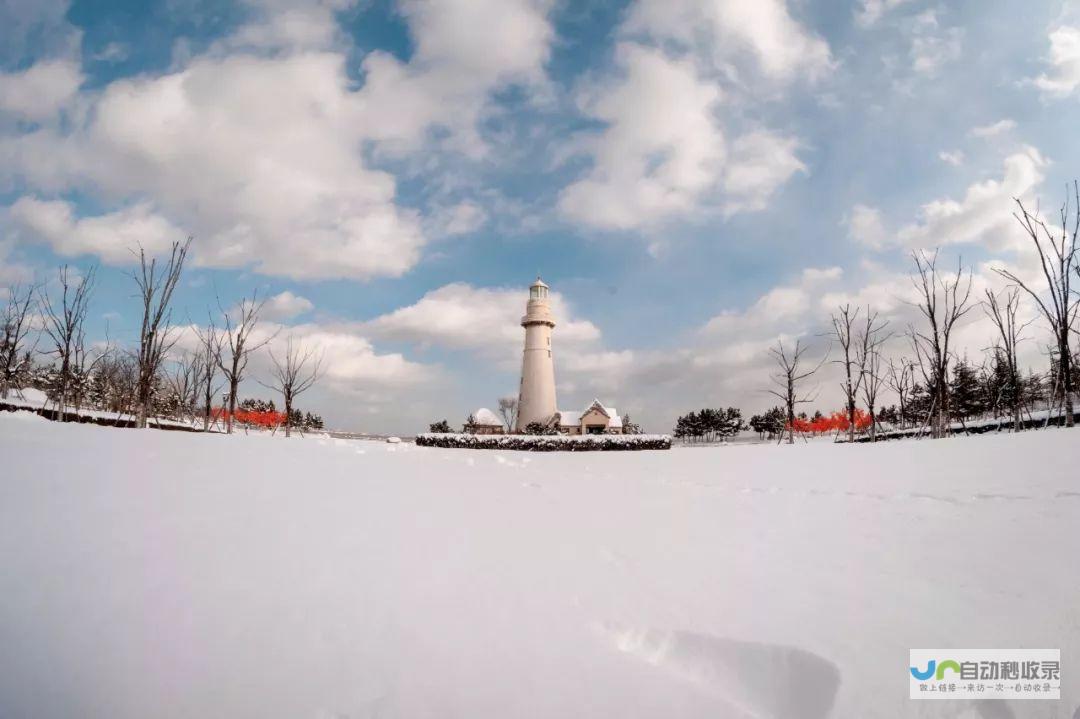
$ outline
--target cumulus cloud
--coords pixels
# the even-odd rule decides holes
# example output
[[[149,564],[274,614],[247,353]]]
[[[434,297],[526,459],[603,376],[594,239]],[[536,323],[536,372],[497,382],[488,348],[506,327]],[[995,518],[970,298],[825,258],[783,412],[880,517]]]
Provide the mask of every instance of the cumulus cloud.
[[[941,161],[952,166],[958,167],[964,163],[964,156],[963,151],[955,150],[953,151],[943,151],[939,152],[938,157]]]
[[[28,55],[53,58],[74,56],[78,53],[82,33],[67,22],[66,17],[70,4],[69,0],[3,0],[0,4],[0,25],[3,40],[0,44],[0,64],[18,64]]]
[[[313,309],[314,305],[311,301],[290,291],[286,290],[269,298],[263,306],[261,316],[268,320],[275,321],[292,319]]]
[[[290,337],[304,346],[314,349],[322,355],[325,382],[337,390],[352,393],[360,393],[365,391],[408,388],[426,383],[437,377],[437,368],[408,360],[400,353],[378,353],[370,340],[347,326],[308,324],[282,327],[267,323],[258,331],[268,334],[276,333],[267,347],[280,357]],[[253,342],[262,341],[253,335]]]
[[[33,280],[33,268],[17,257],[14,240],[9,238],[0,240],[0,299],[6,299],[8,289],[13,285],[27,283]]]
[[[737,0],[637,0],[622,31],[629,35],[640,35],[662,43],[673,41],[698,48],[704,54],[710,55],[717,67],[731,62],[743,68],[756,70],[772,80],[787,81],[799,75],[818,77],[832,66],[831,52],[827,43],[809,31],[793,17],[785,0],[759,0],[752,2]]]
[[[331,426],[358,429],[373,416],[379,418],[379,431],[387,431],[388,423],[403,430],[412,430],[424,417],[411,410],[427,407],[425,399],[434,383],[445,379],[440,365],[416,362],[399,353],[379,351],[360,326],[354,323],[334,322],[289,325],[267,319],[257,324],[251,335],[251,345],[260,347],[251,357],[241,394],[252,392],[265,397],[266,386],[256,386],[260,381],[269,383],[273,368],[271,353],[282,359],[290,340],[303,351],[311,350],[321,361],[320,378],[310,392],[303,395],[299,403],[302,408],[319,408],[321,413],[330,415]],[[196,351],[198,341],[195,326],[188,326],[179,335],[177,352]]]
[[[363,152],[373,142],[382,150],[418,150],[437,126],[456,148],[482,154],[477,125],[494,90],[516,83],[542,85],[553,31],[546,16],[549,0],[403,1],[399,8],[415,41],[415,52],[406,64],[381,51],[367,54],[360,88],[345,72],[347,52],[336,17],[356,0],[318,0],[300,5],[282,0],[245,0],[250,18],[236,32],[166,73],[121,79],[81,98],[87,108],[71,125],[0,137],[0,178],[48,194],[91,191],[106,204],[149,207],[198,237],[192,259],[200,266],[253,269],[264,274],[307,279],[398,277],[416,265],[428,238],[473,232],[487,219],[483,208],[469,201],[434,209],[432,219],[398,201],[396,177],[370,166]],[[38,77],[0,77],[0,111],[44,119],[74,96],[81,78],[68,63],[28,69]],[[46,75],[56,92],[40,92]]]
[[[847,227],[848,237],[856,243],[869,249],[876,250],[882,249],[889,243],[889,236],[885,228],[879,208],[857,204],[843,220],[843,224]]]
[[[76,95],[83,78],[80,68],[77,63],[67,60],[44,60],[36,63],[21,72],[0,73],[0,115],[7,114],[17,119],[35,122],[42,122],[55,118],[59,111],[69,105]]]
[[[782,88],[797,77],[814,79],[833,65],[828,45],[796,21],[783,0],[749,3],[732,0],[637,0],[620,29],[612,72],[589,79],[580,90],[579,106],[586,115],[605,124],[604,131],[575,140],[574,149],[593,163],[586,174],[562,189],[557,207],[564,218],[612,231],[648,228],[673,219],[686,219],[702,211],[718,210],[727,215],[764,209],[773,193],[796,173],[807,169],[797,155],[798,139],[747,122],[731,132],[725,119],[743,112],[751,101],[737,77],[742,72],[760,77],[770,88]]]
[[[727,310],[708,320],[700,331],[705,336],[723,336],[734,340],[759,335],[771,339],[780,328],[788,326],[792,321],[802,318],[814,309],[813,297],[824,288],[833,287],[843,276],[842,268],[837,267],[805,268],[796,283],[774,287],[758,298],[755,303],[745,310]]]
[[[292,0],[242,0],[253,17],[235,33],[224,39],[220,45],[225,48],[298,49],[327,48],[340,38],[340,30],[334,14],[354,5],[358,0],[310,0],[300,4]]]
[[[612,229],[625,229],[640,226],[674,213],[688,212],[699,197],[719,181],[726,156],[725,138],[713,114],[722,94],[716,85],[699,77],[691,61],[670,59],[662,50],[622,43],[616,52],[624,76],[606,83],[584,95],[581,102],[584,112],[608,124],[608,128],[590,145],[594,166],[587,176],[564,189],[558,201],[563,215],[587,224]]]
[[[450,349],[474,351],[502,362],[509,368],[519,363],[523,331],[519,325],[528,293],[519,288],[482,288],[463,283],[453,283],[428,292],[415,303],[379,317],[367,323],[364,328],[375,338],[396,341],[403,341],[423,347],[435,345]],[[599,339],[601,333],[593,323],[576,317],[569,305],[560,293],[552,292],[550,300],[557,327],[559,350],[585,346]]]
[[[729,215],[737,212],[764,210],[772,194],[795,174],[809,172],[797,156],[798,141],[794,138],[780,136],[768,131],[759,130],[751,132],[736,139],[731,147],[730,158],[725,170],[722,184],[725,213]]]
[[[66,138],[37,133],[0,142],[0,156],[11,160],[7,166],[35,184],[61,190],[86,186],[116,199],[152,200],[162,213],[179,221],[198,238],[194,252],[197,263],[215,267],[252,267],[266,274],[306,278],[400,276],[417,262],[424,239],[416,213],[395,204],[395,180],[389,173],[367,169],[361,158],[356,97],[345,74],[341,56],[331,53],[301,53],[271,58],[242,55],[199,58],[180,71],[157,77],[142,77],[114,82],[101,93],[87,122]]]
[[[961,27],[941,27],[936,10],[928,10],[916,16],[912,32],[912,43],[910,51],[913,69],[916,73],[927,76],[934,76],[946,64],[959,58],[962,51],[964,31]]]
[[[430,230],[429,234],[433,236],[449,237],[471,233],[481,228],[487,220],[488,216],[483,207],[472,201],[463,201],[447,207],[440,208],[431,213],[428,219]]]
[[[1047,62],[1049,69],[1034,80],[1035,85],[1041,90],[1045,97],[1059,99],[1072,95],[1080,85],[1080,27],[1062,25],[1049,33],[1050,50]]]
[[[1026,147],[1004,159],[1003,177],[999,180],[990,179],[972,184],[959,201],[949,198],[935,200],[923,205],[919,214],[919,220],[902,228],[898,233],[900,243],[909,247],[928,248],[952,244],[979,243],[991,249],[998,249],[1016,246],[1017,236],[1013,228],[1013,197],[1026,198],[1042,182],[1047,162],[1035,148]]]
[[[173,242],[186,240],[185,233],[153,210],[149,204],[142,203],[96,217],[76,218],[73,206],[65,201],[48,201],[29,196],[20,198],[9,209],[9,215],[16,225],[29,239],[46,243],[58,254],[69,257],[92,254],[111,264],[127,264],[134,260],[132,250],[140,246],[150,255],[169,249]]]
[[[406,63],[383,51],[372,52],[364,59],[365,85],[359,95],[360,119],[368,136],[383,143],[386,150],[414,150],[428,140],[432,127],[443,127],[452,131],[452,146],[473,155],[482,155],[486,148],[476,129],[491,91],[514,84],[535,86],[545,83],[544,66],[550,55],[554,30],[547,16],[553,4],[551,0],[404,0],[398,5],[415,42],[415,51]]]
[[[1011,131],[1016,128],[1016,121],[1006,118],[991,124],[983,126],[978,126],[971,129],[970,133],[973,137],[982,138],[988,138],[997,136]]]
[[[874,25],[887,14],[896,8],[911,2],[911,0],[861,0],[860,4],[855,10],[855,19],[857,24],[862,27],[867,28]]]

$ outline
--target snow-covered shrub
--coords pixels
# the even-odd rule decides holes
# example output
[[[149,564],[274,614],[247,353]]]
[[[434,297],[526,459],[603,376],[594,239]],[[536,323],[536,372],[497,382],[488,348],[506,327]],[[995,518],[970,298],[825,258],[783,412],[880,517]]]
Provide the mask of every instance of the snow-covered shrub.
[[[671,448],[671,437],[667,435],[584,435],[578,436],[552,435],[488,435],[427,433],[416,436],[415,444],[421,446],[449,448],[494,449],[534,451],[612,451],[665,450]]]

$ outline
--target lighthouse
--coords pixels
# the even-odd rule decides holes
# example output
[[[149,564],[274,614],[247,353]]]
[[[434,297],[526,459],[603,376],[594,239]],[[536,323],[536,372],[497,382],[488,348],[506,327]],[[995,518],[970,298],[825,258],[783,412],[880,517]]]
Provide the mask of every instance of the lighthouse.
[[[549,306],[549,287],[538,277],[531,286],[525,314],[520,323],[525,329],[525,340],[520,385],[516,431],[522,432],[529,423],[536,422],[547,423],[557,412],[554,369],[552,354],[551,337],[555,323]]]

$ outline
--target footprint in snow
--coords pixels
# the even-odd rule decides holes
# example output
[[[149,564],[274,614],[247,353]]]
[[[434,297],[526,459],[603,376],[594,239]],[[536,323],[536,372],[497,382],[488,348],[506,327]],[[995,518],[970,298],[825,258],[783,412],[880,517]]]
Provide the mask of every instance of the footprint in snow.
[[[778,719],[797,717],[804,719],[824,719],[830,716],[841,675],[835,664],[820,656],[797,647],[728,639],[702,633],[622,626],[603,622],[595,627],[613,644],[615,649],[653,666],[673,679],[690,684],[716,698],[727,710],[723,715]]]

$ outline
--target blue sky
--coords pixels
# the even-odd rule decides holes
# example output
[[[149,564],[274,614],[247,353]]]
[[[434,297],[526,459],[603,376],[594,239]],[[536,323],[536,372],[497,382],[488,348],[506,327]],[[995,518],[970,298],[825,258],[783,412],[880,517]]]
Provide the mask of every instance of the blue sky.
[[[905,300],[910,250],[936,248],[973,266],[979,287],[995,285],[994,266],[1031,271],[1030,257],[1009,214],[1013,195],[1056,207],[1076,169],[1080,55],[1080,14],[1075,4],[858,0],[848,2],[704,0],[484,0],[59,2],[52,0],[0,0],[0,286],[50,277],[59,263],[102,264],[91,329],[97,339],[130,340],[135,320],[128,248],[137,242],[156,252],[178,237],[194,235],[193,264],[176,301],[178,319],[202,322],[219,297],[225,308],[256,289],[270,300],[266,327],[324,346],[329,374],[304,401],[340,427],[408,433],[444,416],[453,422],[515,389],[525,287],[540,272],[557,293],[556,363],[561,406],[577,409],[596,396],[662,431],[678,413],[703,405],[738,405],[748,414],[769,405],[767,347],[778,338],[804,337],[824,350],[821,329],[838,302],[872,303],[900,329],[912,318]],[[973,319],[963,338],[973,356],[986,346],[988,327]],[[836,392],[826,370],[821,403],[826,410]],[[1033,335],[1029,361],[1041,362]]]

